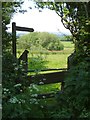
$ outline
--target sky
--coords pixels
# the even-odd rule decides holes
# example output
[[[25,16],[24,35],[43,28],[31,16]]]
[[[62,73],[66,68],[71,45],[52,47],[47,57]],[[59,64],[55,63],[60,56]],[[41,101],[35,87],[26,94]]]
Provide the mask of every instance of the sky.
[[[16,22],[17,27],[18,26],[25,27],[33,28],[35,32],[47,32],[54,33],[58,33],[62,32],[61,33],[69,35],[70,33],[70,31],[65,28],[64,27],[61,21],[60,15],[59,17],[53,9],[53,11],[48,9],[45,9],[41,11],[43,12],[38,12],[40,11],[36,8],[34,8],[34,6],[33,2],[26,0],[25,1],[24,5],[23,3],[22,9],[27,9],[27,12],[23,13],[25,14],[19,13],[14,14],[13,18],[11,20],[10,25],[7,26],[11,28],[7,31],[11,32],[12,22]],[[31,5],[32,9],[27,8],[30,7]]]

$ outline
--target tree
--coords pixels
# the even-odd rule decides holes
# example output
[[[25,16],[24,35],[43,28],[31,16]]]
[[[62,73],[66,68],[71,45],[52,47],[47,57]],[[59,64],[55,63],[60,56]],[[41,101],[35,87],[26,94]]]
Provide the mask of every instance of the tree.
[[[7,50],[7,49],[10,50],[11,50],[11,46],[12,36],[11,34],[7,32],[7,28],[8,30],[7,26],[10,22],[11,18],[12,18],[14,13],[18,12],[20,7],[23,2],[2,2],[2,34],[3,32],[2,37],[2,44],[3,42],[2,46],[3,52]]]
[[[73,41],[75,44],[75,50],[77,54],[76,57],[77,55],[77,60],[79,63],[79,59],[81,62],[81,59],[78,58],[82,58],[89,57],[90,50],[89,48],[90,44],[89,40],[90,36],[89,29],[90,31],[90,12],[89,10],[90,6],[90,2],[86,3],[87,2],[73,2],[75,3],[71,2],[36,2],[36,3],[39,9],[40,8],[47,8],[51,10],[55,10],[57,14],[61,17],[61,21],[63,24],[65,28],[69,29],[73,36]],[[88,54],[87,52],[88,50]]]
[[[71,69],[67,72],[69,73],[65,81],[64,91],[58,95],[58,102],[59,104],[57,109],[56,107],[56,113],[52,113],[54,114],[52,116],[56,118],[58,115],[58,118],[67,118],[75,120],[81,118],[90,118],[90,107],[88,106],[90,103],[89,91],[90,91],[90,51],[90,32],[89,34],[90,28],[90,9],[89,11],[90,6],[90,2],[86,3],[87,2],[63,2],[46,2],[48,3],[42,2],[43,3],[38,2],[37,4],[39,8],[44,8],[44,7],[48,8],[52,10],[55,10],[57,14],[61,17],[61,20],[65,28],[69,29],[73,36],[73,41],[75,44],[75,56],[73,60],[73,64]],[[58,111],[60,112],[57,112]]]

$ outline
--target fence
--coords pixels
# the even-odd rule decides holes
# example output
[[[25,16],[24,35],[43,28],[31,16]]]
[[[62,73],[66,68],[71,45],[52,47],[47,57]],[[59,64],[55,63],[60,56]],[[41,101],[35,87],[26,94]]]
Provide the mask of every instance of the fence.
[[[29,53],[26,49],[19,58],[18,61],[19,59],[19,65],[21,62],[22,61],[26,62],[25,63],[23,67],[24,68],[26,73],[27,73],[27,78],[25,79],[29,80],[27,82],[27,86],[28,86],[33,83],[37,84],[38,85],[52,84],[55,83],[61,83],[61,91],[63,91],[64,85],[64,80],[67,73],[67,69],[66,68],[58,69],[45,69],[41,70],[41,72],[50,71],[58,71],[60,72],[47,73],[35,75],[28,75],[28,73],[36,71],[34,70],[28,70],[28,53]],[[53,93],[49,93],[45,94],[47,93],[42,94],[38,94],[37,98],[40,99],[45,98],[43,97],[48,98],[50,98],[55,96],[55,95],[54,91]],[[59,90],[57,93],[60,92]]]

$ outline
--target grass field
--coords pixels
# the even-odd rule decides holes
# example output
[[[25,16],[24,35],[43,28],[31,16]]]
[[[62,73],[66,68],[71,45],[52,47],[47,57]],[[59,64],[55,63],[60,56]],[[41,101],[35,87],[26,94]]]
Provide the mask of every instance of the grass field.
[[[60,51],[49,51],[45,53],[43,52],[45,51],[41,52],[45,54],[42,54],[42,57],[43,55],[46,61],[47,61],[46,64],[47,68],[67,68],[67,59],[69,55],[73,52],[74,48],[74,44],[71,43],[73,42],[62,42],[64,45],[64,50]],[[30,56],[31,56],[29,53],[29,62],[30,60]],[[29,68],[30,70],[30,65]]]
[[[54,54],[54,51],[53,54],[51,54],[47,55],[47,57],[48,65],[46,65],[50,68],[66,68],[67,66],[67,59],[69,55],[73,52],[73,49],[74,45],[70,42],[62,42],[64,45],[64,50],[56,52],[55,53],[57,54]]]
[[[46,61],[44,65],[46,68],[52,68],[50,69],[55,68],[67,68],[67,61],[68,57],[74,50],[74,44],[72,42],[68,41],[62,41],[62,43],[64,46],[64,50],[58,51],[39,51],[41,52],[37,51],[33,51],[27,50],[29,51],[28,58],[28,69],[33,69],[31,68],[35,69],[38,68],[43,69],[43,67],[40,62],[43,62],[38,58],[36,59],[34,58],[33,61],[34,59],[33,64],[30,64],[30,62],[32,58],[38,56],[40,53],[40,57],[43,57],[44,59],[44,61]],[[18,57],[21,55],[24,50],[24,49],[21,50],[20,48],[18,51]],[[47,71],[50,72],[55,72],[53,71]],[[45,73],[47,73],[46,71]]]
[[[67,68],[67,59],[69,55],[73,52],[74,48],[74,44],[72,42],[62,41],[62,43],[64,46],[64,50],[58,51],[43,51],[39,54],[41,54],[41,56],[44,56],[44,60],[47,61],[45,66],[48,68]],[[30,70],[31,68],[31,67],[29,63],[30,63],[31,58],[32,54],[35,56],[36,56],[40,53],[38,51],[30,51],[29,49],[28,67]],[[18,51],[18,55],[17,53],[18,57],[22,54],[22,52],[25,50],[23,49],[21,50],[20,48]]]

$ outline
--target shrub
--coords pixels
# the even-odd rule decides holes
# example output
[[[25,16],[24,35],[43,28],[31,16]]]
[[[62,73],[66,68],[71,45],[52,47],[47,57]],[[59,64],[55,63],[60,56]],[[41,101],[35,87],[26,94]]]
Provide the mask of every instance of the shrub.
[[[7,101],[8,102],[4,102],[3,105],[3,120],[6,119],[21,119],[23,120],[33,118],[42,118],[44,117],[41,107],[41,105],[38,99],[34,98],[32,98],[38,94],[35,94],[36,91],[37,93],[36,86],[33,84],[25,90],[23,94],[21,91],[21,93],[13,95],[14,94],[10,93],[10,89],[5,89],[4,87],[4,92],[3,96],[7,96],[5,95],[9,93],[8,92],[12,95]],[[13,86],[13,90],[15,91],[16,89],[21,88],[19,87],[23,84],[17,84]],[[32,93],[31,91],[32,89]],[[6,90],[6,94],[5,92]]]
[[[41,71],[41,70],[46,68],[45,64],[46,64],[47,61],[44,59],[46,57],[40,54],[38,54],[34,56],[33,54],[29,59],[29,69],[34,70],[35,70],[35,73],[37,73]]]
[[[57,99],[60,107],[59,107],[55,110],[60,111],[55,113],[51,116],[58,116],[60,118],[69,118],[69,119],[71,118],[77,120],[75,119],[82,118],[90,118],[90,106],[89,108],[90,100],[89,96],[90,86],[89,88],[90,81],[89,83],[90,79],[90,64],[86,62],[82,62],[80,63],[76,66],[73,67],[69,72],[68,76],[65,81],[65,85],[64,90],[62,93],[57,96],[59,98]]]
[[[33,98],[37,96],[38,90],[37,86],[35,84],[31,84],[31,85],[27,87],[27,83],[26,74],[24,74],[23,66],[19,65],[17,59],[10,54],[11,53],[6,53],[4,54],[3,55],[3,80],[2,99],[3,100],[2,105],[3,108],[2,113],[2,118],[3,120],[10,119],[21,119],[23,120],[33,118],[43,118],[44,116],[44,114],[42,110],[43,104],[38,100],[39,99]],[[44,63],[43,59],[39,56],[37,57],[39,58],[33,57],[32,56],[32,61],[31,65],[35,64],[37,66],[35,66],[38,73],[38,70],[40,70]],[[37,61],[38,65],[36,63]]]
[[[59,50],[57,51],[62,50],[64,49],[63,43],[62,45],[60,41],[54,41],[56,42],[52,42],[48,44],[47,49],[50,50],[57,50],[55,51]]]

